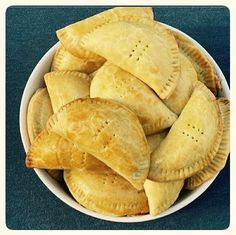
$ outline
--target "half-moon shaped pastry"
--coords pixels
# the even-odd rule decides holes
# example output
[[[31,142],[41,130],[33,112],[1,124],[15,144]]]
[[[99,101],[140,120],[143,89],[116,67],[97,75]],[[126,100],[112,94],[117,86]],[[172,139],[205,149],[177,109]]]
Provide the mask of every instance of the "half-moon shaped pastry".
[[[213,66],[208,59],[204,53],[193,43],[188,39],[179,33],[177,32],[173,32],[174,35],[179,47],[181,53],[182,53],[190,60],[194,67],[197,73],[198,77],[198,79],[202,82],[216,95],[218,90],[222,89],[221,83],[217,75]]]
[[[230,148],[230,101],[225,98],[220,98],[216,101],[218,102],[223,122],[223,134],[221,142],[218,150],[212,161],[202,170],[198,172],[190,178],[186,179],[185,184],[185,188],[192,190],[199,186],[211,178],[223,169],[226,163]]]
[[[198,79],[196,71],[190,61],[184,54],[180,53],[180,74],[178,83],[172,95],[167,99],[163,100],[164,103],[174,112],[179,115],[191,96],[193,89],[195,83]]]
[[[115,22],[106,24],[88,33],[82,38],[81,45],[86,49],[98,54],[114,64],[134,75],[148,85],[163,99],[168,98],[173,92],[177,84],[180,70],[178,45],[170,31],[160,24],[158,22],[146,19],[139,19],[139,22]]]
[[[75,144],[60,136],[53,132],[48,132],[45,128],[36,138],[31,145],[26,157],[26,166],[30,168],[54,169],[61,169],[80,168],[84,166],[85,162],[89,160],[93,161],[94,157],[93,157],[87,153],[80,151]],[[96,158],[95,161],[99,161]]]
[[[81,38],[87,33],[98,27],[111,21],[118,21],[124,17],[131,16],[140,18],[143,17],[153,19],[153,12],[151,7],[115,7],[117,8],[110,9],[88,18],[77,22],[61,29],[56,31],[57,36],[64,47],[71,53],[76,56],[83,58],[89,58],[98,61],[104,62],[104,58],[101,57],[89,51],[85,50],[81,47]]]
[[[34,140],[45,127],[47,122],[49,118],[53,113],[52,107],[49,95],[47,89],[48,88],[39,88],[32,97],[30,101],[28,106],[27,117],[27,124],[29,137],[31,144]],[[62,172],[58,170],[47,170],[50,176],[59,181],[62,181],[63,177],[62,176]]]
[[[102,214],[116,216],[134,215],[147,213],[149,210],[148,205],[147,198],[144,191],[139,191],[132,186],[129,182],[109,168],[104,169],[104,165],[103,163],[101,169],[97,164],[96,168],[92,167],[88,165],[81,169],[77,169],[67,170],[64,171],[64,179],[71,193],[77,202],[83,206],[88,209]]]
[[[77,145],[80,150],[88,153],[96,157],[107,165],[130,182],[133,186],[139,190],[143,188],[143,184],[148,174],[150,158],[150,150],[142,127],[136,115],[130,110],[124,106],[113,101],[97,98],[85,98],[76,100],[64,106],[50,118],[47,124],[47,129],[56,133]]]
[[[27,125],[30,142],[32,142],[35,138],[42,130],[45,126],[49,118],[53,113],[52,107],[49,95],[48,94],[47,88],[39,88],[34,94],[31,98],[28,106],[27,115]]]
[[[51,101],[54,113],[58,111],[60,107],[78,98],[90,97],[89,96],[90,78],[88,75],[75,71],[54,71],[56,72],[52,72],[45,74],[44,78],[48,91]]]
[[[146,135],[154,134],[163,130],[171,126],[177,118],[177,115],[170,111],[157,96],[147,85],[131,74],[116,66],[110,63],[106,62],[98,71],[92,81],[90,88],[90,98],[97,97],[113,100],[125,105],[129,108],[137,115]]]
[[[156,182],[146,179],[144,186],[145,192],[148,198],[149,209],[151,216],[155,216],[161,213],[170,207],[176,200],[177,199],[182,188],[184,183],[184,180],[173,181],[167,182]]]
[[[170,207],[176,200],[183,186],[184,182],[184,180],[173,181],[169,182],[157,182],[147,179],[146,178],[144,185],[145,192],[148,198],[149,210],[150,214],[154,216],[155,216],[161,213]],[[164,131],[164,132],[150,136],[147,136],[147,140],[149,144],[151,151],[152,152],[159,147],[159,146],[166,136],[168,131]]]
[[[222,122],[218,105],[215,97],[205,85],[200,82],[197,82],[191,97],[177,120],[171,128],[167,136],[161,143],[159,147],[152,153],[149,175],[149,179],[156,181],[167,181],[183,179],[187,178],[191,176],[208,165],[215,155],[217,151],[222,138]]]
[[[51,67],[51,71],[64,71],[62,70],[71,71],[77,71],[79,72],[88,74],[93,72],[99,68],[103,64],[100,62],[90,61],[90,60],[77,57],[73,55],[69,52],[62,46],[60,46],[57,50],[54,56]]]

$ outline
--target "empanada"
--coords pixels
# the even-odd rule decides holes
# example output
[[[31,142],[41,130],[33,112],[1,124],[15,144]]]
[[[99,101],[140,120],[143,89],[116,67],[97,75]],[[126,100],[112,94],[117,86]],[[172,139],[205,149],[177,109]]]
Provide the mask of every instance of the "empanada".
[[[168,181],[188,178],[198,171],[203,169],[212,160],[216,153],[222,138],[222,122],[218,105],[215,97],[205,85],[200,82],[197,82],[191,97],[177,120],[171,128],[166,138],[162,141],[160,145],[152,154],[149,174],[148,178],[154,181]]]
[[[147,85],[131,74],[116,66],[110,63],[106,62],[98,71],[92,81],[90,88],[90,98],[97,97],[114,100],[126,106],[132,110],[137,115],[146,135],[154,134],[163,130],[171,126],[177,118],[177,115],[170,111],[156,95]]]
[[[145,192],[148,198],[149,210],[150,214],[154,216],[161,213],[170,207],[176,200],[183,186],[184,182],[184,180],[173,181],[169,182],[157,182],[147,179],[146,178],[144,185]],[[151,152],[151,153],[156,149],[157,149],[166,136],[168,131],[164,131],[164,132],[150,136],[147,136],[147,140],[149,144]]]
[[[158,22],[146,19],[140,19],[133,22],[115,22],[103,25],[82,37],[81,44],[84,48],[98,54],[114,64],[134,75],[148,85],[163,99],[168,98],[173,93],[178,81],[180,69],[178,45],[170,31],[160,24]]]
[[[39,88],[32,97],[30,101],[28,106],[27,117],[27,124],[29,137],[31,144],[34,140],[44,128],[48,119],[53,113],[52,107],[49,95],[48,94],[47,88]],[[47,170],[48,174],[55,179],[59,181],[62,181],[62,172],[58,170]]]
[[[178,44],[180,50],[192,63],[198,75],[198,79],[202,82],[216,95],[218,91],[222,89],[221,83],[217,75],[213,66],[210,62],[206,55],[193,43],[188,39],[179,33],[177,32],[173,32],[173,33]]]
[[[216,101],[218,102],[223,122],[223,134],[221,142],[218,150],[212,161],[202,170],[198,172],[190,178],[186,179],[185,184],[185,188],[193,190],[194,189],[202,184],[211,178],[224,168],[224,167],[226,163],[229,152],[230,146],[230,101],[224,98],[220,98]]]
[[[90,61],[90,60],[77,57],[68,52],[63,46],[60,46],[57,50],[54,56],[51,67],[51,71],[64,71],[62,70],[71,71],[77,71],[79,72],[88,74],[93,72],[99,68],[103,64],[100,62]]]
[[[89,96],[90,78],[88,75],[75,71],[54,71],[56,72],[52,72],[45,74],[44,79],[48,90],[52,105],[54,113],[58,111],[60,107],[78,98],[90,97]]]
[[[174,112],[179,115],[191,96],[193,88],[195,83],[198,79],[196,71],[191,63],[184,54],[180,53],[180,75],[178,83],[172,95],[167,99],[163,100],[164,103]]]
[[[89,51],[82,48],[81,45],[81,38],[87,33],[98,27],[111,21],[117,21],[125,17],[130,16],[141,18],[141,17],[153,19],[153,12],[151,7],[115,7],[117,8],[110,9],[88,18],[70,25],[66,27],[56,31],[57,36],[62,44],[68,51],[76,56],[83,58],[88,58],[96,60],[94,61],[99,61],[104,62],[104,58],[101,57]]]
[[[48,94],[47,88],[39,88],[34,94],[31,98],[28,106],[27,115],[27,125],[29,138],[31,143],[35,138],[42,130],[45,126],[49,118],[53,113],[52,107],[49,95]]]
[[[134,215],[147,213],[149,210],[148,205],[147,198],[144,191],[138,191],[127,181],[119,175],[109,168],[104,169],[104,163],[101,169],[97,164],[96,168],[92,167],[92,170],[89,165],[81,169],[77,169],[67,170],[64,171],[64,179],[71,193],[76,200],[78,202],[83,206],[91,210],[102,214],[116,216]]]
[[[150,150],[142,127],[136,115],[126,107],[113,101],[97,98],[87,98],[76,100],[64,106],[55,114],[50,118],[47,124],[47,129],[71,141],[78,146],[81,151],[87,152],[96,157],[130,182],[133,186],[139,190],[143,188],[143,184],[148,174],[150,158]]]
[[[45,128],[36,138],[31,145],[29,150],[27,154],[26,160],[25,162],[27,167],[32,168],[55,169],[63,169],[78,168],[83,167],[86,161],[95,158],[85,152],[80,151],[75,144],[60,136],[53,132],[48,132]],[[96,158],[95,161],[99,161]]]
[[[167,182],[155,182],[148,179],[145,180],[144,186],[145,192],[148,198],[149,210],[151,215],[155,216],[161,213],[170,207],[176,200],[177,199],[182,188],[184,183],[184,180],[173,181]]]

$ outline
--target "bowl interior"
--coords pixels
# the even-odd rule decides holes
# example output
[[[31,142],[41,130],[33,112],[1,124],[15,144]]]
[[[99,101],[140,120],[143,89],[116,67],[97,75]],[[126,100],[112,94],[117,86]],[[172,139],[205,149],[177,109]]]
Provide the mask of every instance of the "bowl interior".
[[[139,222],[152,220],[166,216],[184,207],[190,203],[203,193],[210,185],[214,181],[215,177],[205,183],[196,189],[192,191],[182,190],[182,191],[177,201],[167,210],[161,214],[154,217],[149,215],[145,215],[129,217],[118,217],[106,216],[89,210],[83,207],[76,202],[68,192],[66,188],[55,180],[44,170],[38,169],[34,169],[36,173],[41,180],[48,188],[52,192],[59,198],[68,205],[77,210],[91,216],[105,220],[117,222]],[[28,104],[31,97],[38,88],[45,86],[43,79],[44,74],[48,72],[50,69],[51,62],[54,54],[60,43],[57,43],[47,52],[37,64],[28,80],[22,97],[20,109],[20,117],[19,115],[20,129],[21,137],[25,151],[27,152],[29,148],[30,144],[27,130],[27,126],[26,117]],[[229,98],[229,88],[227,84],[226,80],[222,72],[219,67],[213,59],[207,52],[204,48],[191,38],[182,32],[170,26],[163,24],[172,30],[181,33],[185,36],[191,40],[204,52],[211,62],[215,67],[217,73],[222,82],[223,89],[220,95],[224,97]]]

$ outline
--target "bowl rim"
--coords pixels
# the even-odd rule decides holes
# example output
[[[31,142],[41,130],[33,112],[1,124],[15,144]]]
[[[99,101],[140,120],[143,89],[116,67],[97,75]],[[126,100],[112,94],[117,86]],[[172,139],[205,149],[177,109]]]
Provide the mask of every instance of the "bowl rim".
[[[210,186],[217,176],[217,175],[212,178],[206,182],[196,189],[190,192],[188,197],[181,201],[177,202],[177,204],[173,204],[172,206],[162,213],[156,216],[151,216],[150,214],[128,217],[129,216],[120,217],[110,216],[101,214],[90,210],[85,208],[75,201],[69,194],[62,190],[60,184],[50,176],[46,172],[44,169],[38,169],[34,168],[35,172],[40,179],[52,193],[66,204],[71,207],[78,211],[90,216],[100,219],[113,222],[132,223],[149,221],[158,219],[164,217],[173,213],[183,208],[194,201],[196,199]],[[28,103],[31,96],[28,95],[28,90],[33,84],[34,79],[33,79],[38,72],[38,68],[42,66],[47,61],[49,56],[53,57],[52,56],[58,47],[60,42],[57,42],[42,57],[34,68],[26,84],[21,100],[19,118],[20,130],[21,138],[24,148],[25,152],[27,152],[30,146],[28,134],[26,120]],[[164,23],[160,23],[175,32],[179,33],[194,43],[207,57],[215,68],[216,72],[221,80],[223,89],[221,89],[225,92],[224,97],[230,99],[230,90],[224,75],[219,67],[215,61],[207,51],[195,40],[182,31]]]

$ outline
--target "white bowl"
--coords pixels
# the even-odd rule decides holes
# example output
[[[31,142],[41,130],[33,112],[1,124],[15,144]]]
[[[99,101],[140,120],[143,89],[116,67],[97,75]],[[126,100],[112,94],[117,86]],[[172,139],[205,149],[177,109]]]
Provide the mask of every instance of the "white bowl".
[[[139,222],[148,221],[160,218],[166,216],[175,212],[179,210],[189,204],[203,193],[210,185],[214,181],[215,177],[202,185],[195,190],[182,193],[176,202],[167,210],[159,215],[154,217],[150,215],[145,215],[129,217],[118,217],[106,216],[89,210],[83,207],[76,202],[64,189],[61,185],[48,174],[45,170],[39,169],[34,169],[36,173],[43,183],[47,186],[49,190],[53,193],[60,199],[68,205],[77,210],[88,215],[105,220],[117,222]],[[34,69],[25,87],[21,102],[19,119],[20,125],[20,131],[23,144],[25,151],[27,152],[29,148],[30,144],[27,129],[26,117],[28,104],[31,97],[37,89],[45,85],[43,79],[44,74],[50,70],[50,67],[53,56],[59,44],[57,43],[43,56]],[[219,67],[211,56],[207,52],[204,48],[191,38],[184,33],[170,26],[166,25],[169,28],[182,34],[191,40],[198,47],[204,52],[211,62],[215,67],[217,73],[222,82],[223,90],[219,95],[223,97],[229,98],[229,88],[227,84],[226,80],[222,72]]]

